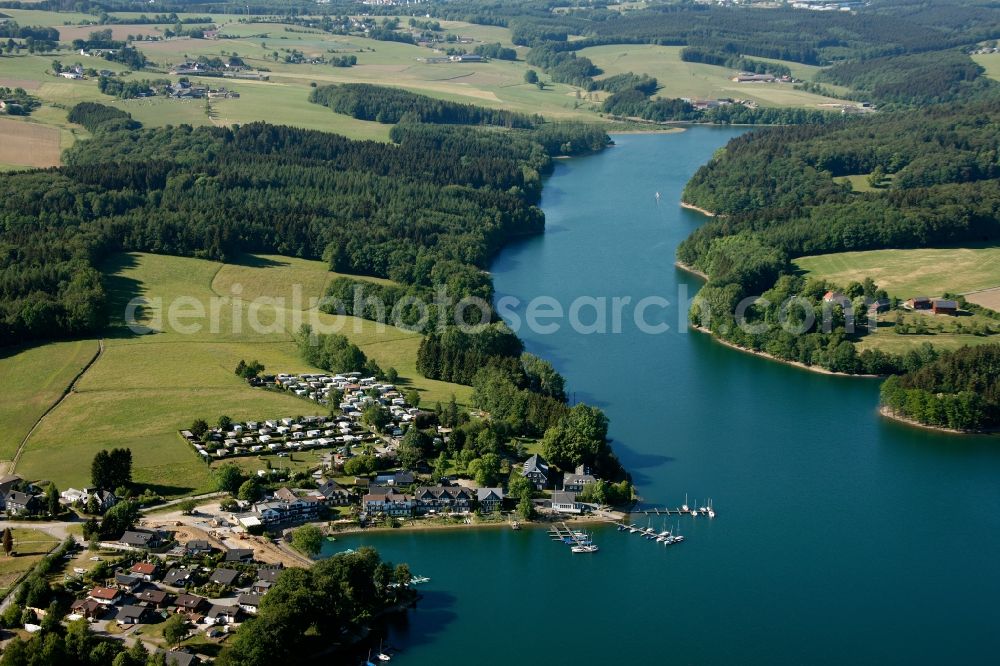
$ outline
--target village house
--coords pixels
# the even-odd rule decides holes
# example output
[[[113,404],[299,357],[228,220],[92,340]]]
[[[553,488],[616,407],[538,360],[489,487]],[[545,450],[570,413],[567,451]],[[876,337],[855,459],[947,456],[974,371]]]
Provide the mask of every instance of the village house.
[[[259,610],[261,599],[260,595],[248,593],[239,595],[237,599],[237,603],[244,612],[254,615],[256,615]]]
[[[239,606],[234,606],[212,605],[206,613],[206,624],[219,625],[231,624],[237,622],[240,610]]]
[[[175,607],[177,612],[192,613],[200,613],[208,607],[208,601],[204,598],[196,595],[186,594],[179,594],[175,601]]]
[[[131,567],[130,571],[133,575],[141,577],[146,582],[151,582],[157,579],[159,575],[159,568],[156,563],[148,562],[138,562]]]
[[[209,578],[209,582],[229,587],[234,585],[239,577],[239,572],[231,569],[216,569]]]
[[[183,587],[192,582],[192,574],[190,570],[178,568],[175,567],[169,570],[164,577],[163,582],[166,585],[174,587]]]
[[[163,543],[161,536],[157,532],[145,530],[134,530],[132,531],[126,531],[118,541],[121,546],[132,549],[152,549],[160,547]]]
[[[576,493],[561,491],[557,491],[552,494],[551,507],[554,512],[568,514],[582,514],[586,506],[576,500]]]
[[[502,508],[504,496],[504,492],[502,488],[479,488],[477,491],[477,499],[480,512],[485,513],[491,513]]]
[[[432,486],[434,487],[417,487],[414,493],[414,498],[418,513],[431,513],[445,511],[456,513],[465,513],[469,511],[471,506],[472,493],[467,489],[460,487]]]
[[[134,595],[137,601],[147,604],[150,608],[162,609],[173,605],[174,598],[172,594],[157,588],[149,588],[138,591]]]
[[[125,573],[120,572],[115,574],[114,580],[114,584],[120,591],[131,593],[138,589],[143,583],[143,579],[140,577]]]
[[[78,615],[92,621],[101,619],[108,611],[107,606],[91,598],[77,600],[70,606],[71,614]]]
[[[184,549],[187,555],[195,556],[211,554],[214,549],[210,543],[206,540],[200,539],[202,540],[191,540],[184,544]]]
[[[248,562],[253,560],[254,556],[254,549],[227,549],[224,556],[224,561],[228,563],[237,562]]]
[[[121,591],[117,589],[98,586],[93,588],[88,592],[87,599],[106,606],[112,606],[116,605],[122,601],[124,597]]]
[[[169,651],[157,650],[157,654],[163,654],[166,666],[194,666],[201,663],[201,660],[194,654],[179,650],[171,650]]]
[[[116,619],[117,624],[121,626],[145,623],[150,621],[150,611],[146,606],[134,605],[125,605],[118,612]]]
[[[536,490],[543,490],[548,486],[549,480],[549,466],[543,458],[539,454],[534,454],[523,463],[522,471],[522,475],[533,485]]]
[[[4,504],[6,512],[10,515],[33,515],[40,512],[42,508],[42,503],[37,495],[27,493],[15,490],[11,490],[4,498]]]
[[[596,482],[597,478],[590,473],[590,468],[584,465],[580,465],[571,473],[564,473],[563,484],[563,490],[577,493],[582,492],[585,486]]]
[[[371,493],[364,496],[363,501],[364,510],[370,514],[384,514],[390,516],[409,516],[413,515],[416,504],[413,496],[390,491],[384,494],[377,494]]]
[[[351,493],[344,487],[335,481],[322,479],[317,488],[316,492],[323,497],[328,505],[339,506],[348,505],[351,501]]]

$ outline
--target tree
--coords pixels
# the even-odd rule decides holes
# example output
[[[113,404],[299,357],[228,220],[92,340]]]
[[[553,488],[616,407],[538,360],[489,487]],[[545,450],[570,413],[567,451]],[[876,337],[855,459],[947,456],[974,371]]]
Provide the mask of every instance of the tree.
[[[122,486],[128,486],[132,481],[132,451],[127,448],[117,448],[109,450],[101,450],[95,456],[92,462],[91,473],[92,483],[95,488],[102,489],[115,489]]]
[[[241,500],[251,502],[255,502],[261,498],[262,494],[262,490],[259,483],[256,478],[250,478],[241,484],[238,490],[237,497]]]
[[[391,419],[389,412],[384,407],[376,403],[367,405],[362,412],[362,421],[373,429],[378,432],[382,432]]]
[[[361,476],[369,474],[373,472],[377,469],[376,459],[372,456],[366,455],[362,455],[348,459],[344,464],[344,472],[349,475],[356,476]]]
[[[529,494],[527,494],[522,496],[518,503],[517,508],[518,515],[525,520],[529,520],[533,518],[535,512],[534,505]]]
[[[536,71],[530,69],[525,72],[524,77],[525,83],[534,85],[538,83],[538,76]]]
[[[47,511],[53,517],[57,515],[61,512],[60,497],[59,492],[55,484],[50,482],[46,490],[45,498]]]
[[[183,515],[191,515],[194,513],[196,506],[196,502],[192,499],[187,499],[179,503],[179,507]]]
[[[13,534],[11,528],[8,527],[4,529],[2,537],[2,544],[5,555],[10,556],[13,551],[14,543]]]
[[[390,367],[386,370],[385,377],[386,381],[391,384],[394,384],[398,381],[399,377],[398,371],[394,367]]]
[[[163,629],[163,635],[168,644],[173,645],[177,645],[187,636],[188,632],[186,617],[182,614],[178,613],[172,615],[164,622]]]
[[[137,503],[129,500],[119,502],[110,508],[105,514],[100,524],[99,532],[102,537],[109,538],[117,538],[132,527],[138,518],[139,512],[139,508]]]
[[[196,419],[192,424],[190,428],[192,434],[198,439],[202,439],[209,429],[207,422],[203,419]]]
[[[410,389],[412,390],[407,391],[404,398],[408,404],[414,407],[419,407],[421,396],[419,392],[415,389]]]
[[[411,425],[407,430],[400,443],[398,450],[398,455],[401,465],[407,469],[413,469],[425,456],[425,448],[428,440],[427,436],[418,429],[415,425]]]
[[[324,536],[321,530],[314,525],[308,524],[294,530],[292,534],[292,544],[297,550],[310,557],[315,557],[321,552]]]
[[[219,417],[217,424],[219,428],[223,431],[229,431],[233,423],[231,418],[227,415],[223,415]]]
[[[230,463],[218,468],[215,473],[215,477],[217,488],[221,491],[236,494],[239,490],[245,479],[243,474],[239,467],[234,464]]]

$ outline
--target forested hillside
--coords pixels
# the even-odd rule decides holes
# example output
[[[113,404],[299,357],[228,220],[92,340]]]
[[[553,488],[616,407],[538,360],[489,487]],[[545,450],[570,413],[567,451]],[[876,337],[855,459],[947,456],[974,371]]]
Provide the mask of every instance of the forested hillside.
[[[684,200],[720,214],[694,232],[678,249],[677,259],[708,274],[710,280],[701,293],[703,304],[692,309],[692,321],[741,346],[767,351],[778,357],[846,372],[887,373],[914,367],[912,361],[869,350],[858,355],[842,325],[821,333],[821,297],[825,289],[844,289],[849,285],[828,285],[794,276],[788,260],[803,255],[867,249],[925,247],[929,245],[996,241],[1000,236],[1000,101],[982,102],[942,105],[819,126],[784,127],[754,131],[736,139],[697,172],[685,189]],[[777,305],[793,295],[816,307],[817,324],[800,337],[780,330]],[[753,333],[735,325],[733,313],[741,298],[763,293],[771,305],[750,308],[748,317],[765,325]],[[838,176],[874,173],[883,174],[888,183],[871,192],[859,193],[833,179]]]
[[[551,167],[547,147],[559,152],[608,141],[603,131],[566,125],[515,135],[423,125],[395,127],[393,144],[354,141],[332,134],[254,123],[235,128],[189,127],[134,129],[121,115],[89,105],[73,112],[95,130],[95,138],[77,144],[66,156],[67,167],[0,176],[0,344],[92,333],[102,324],[105,297],[96,264],[110,252],[136,250],[225,260],[238,252],[271,252],[304,257],[325,257],[336,270],[389,278],[408,285],[448,284],[457,298],[467,295],[491,296],[491,282],[481,269],[509,237],[540,232],[545,224],[537,205],[541,174]]]
[[[881,391],[881,403],[893,413],[929,425],[964,430],[978,430],[1000,426],[1000,345],[983,345],[975,348],[966,348],[944,354],[935,361],[902,376],[889,378],[883,385]]]
[[[351,116],[358,119],[384,123],[417,122],[440,124],[484,125],[526,129],[542,124],[542,118],[504,110],[489,109],[484,107],[440,100],[396,88],[367,84],[343,84],[318,87],[310,94],[310,101],[326,106],[335,112]]]

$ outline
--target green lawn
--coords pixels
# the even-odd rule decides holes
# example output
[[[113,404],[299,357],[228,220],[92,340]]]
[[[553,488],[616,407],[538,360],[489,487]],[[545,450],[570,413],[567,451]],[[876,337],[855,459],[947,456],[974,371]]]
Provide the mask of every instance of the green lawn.
[[[301,361],[290,331],[309,318],[308,299],[297,305],[293,300],[297,288],[304,297],[318,296],[331,276],[322,262],[270,256],[243,258],[243,265],[223,265],[212,261],[145,254],[118,255],[106,268],[114,318],[120,321],[128,299],[141,295],[153,302],[162,298],[163,322],[154,322],[152,308],[139,315],[156,332],[137,336],[120,325],[107,337],[104,355],[83,375],[75,391],[43,422],[30,439],[16,471],[30,479],[52,479],[59,487],[78,486],[89,482],[89,462],[102,447],[127,446],[133,450],[136,481],[171,497],[209,489],[211,485],[209,469],[176,433],[197,417],[215,421],[221,414],[245,420],[319,413],[321,408],[290,394],[251,389],[232,372],[239,359],[258,359],[272,372],[314,370]],[[447,400],[454,393],[460,402],[468,402],[471,388],[420,378],[415,368],[420,335],[354,318],[316,314],[318,323],[337,327],[384,368],[395,367],[401,375],[400,385],[417,388],[425,404]],[[211,311],[213,297],[221,296],[242,299],[242,308],[234,309],[231,301],[219,307],[215,328],[207,321],[179,318],[170,326],[170,303]],[[254,310],[250,303],[261,295],[275,300]],[[184,332],[184,326],[202,323],[201,330]],[[10,358],[12,364],[21,364],[21,354]]]
[[[885,330],[873,335],[865,336],[858,344],[858,350],[871,349],[879,349],[888,353],[903,354],[912,349],[918,348],[925,343],[929,343],[938,349],[950,350],[966,346],[973,346],[990,343],[996,343],[997,336],[979,336],[967,334],[902,335],[896,335],[889,330]]]
[[[971,56],[973,60],[984,68],[987,76],[996,80],[1000,81],[1000,53],[992,53],[990,54],[979,54]]]
[[[0,403],[0,423],[4,424],[0,431],[0,461],[10,461],[24,437],[42,414],[59,399],[70,383],[97,351],[97,341],[82,341],[50,343],[24,349],[14,350],[0,360],[0,377],[3,377],[3,399]]]
[[[778,107],[786,106],[815,108],[820,103],[842,103],[842,101],[794,89],[791,84],[741,84],[730,81],[735,71],[725,67],[685,62],[680,59],[681,46],[629,45],[608,45],[582,49],[578,54],[589,58],[604,71],[603,77],[626,72],[643,73],[656,77],[661,87],[658,96],[666,98],[735,98],[756,100],[761,106]],[[782,62],[791,67],[795,76],[809,81],[819,68],[800,64]]]
[[[1000,247],[891,250],[883,250],[839,253],[798,258],[794,261],[795,265],[807,274],[821,277],[843,286],[854,280],[860,281],[869,276],[893,296],[904,299],[919,295],[938,296],[946,292],[961,293],[1000,286]]]
[[[9,589],[25,574],[29,571],[48,553],[58,545],[58,540],[42,531],[32,529],[14,528],[13,531],[15,556],[7,556],[0,553],[0,597],[6,596]]]
[[[840,183],[845,183],[850,184],[851,188],[854,192],[863,192],[867,193],[874,192],[885,192],[894,178],[894,174],[888,174],[879,187],[873,187],[869,180],[870,174],[862,174],[860,175],[854,175],[835,177],[834,181]]]

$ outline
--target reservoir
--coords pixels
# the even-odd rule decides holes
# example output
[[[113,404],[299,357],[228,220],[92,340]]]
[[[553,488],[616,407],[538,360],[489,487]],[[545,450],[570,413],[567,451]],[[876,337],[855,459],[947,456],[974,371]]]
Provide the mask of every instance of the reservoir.
[[[328,553],[370,544],[393,562],[407,561],[416,574],[431,577],[418,608],[388,627],[389,641],[402,649],[394,664],[568,664],[583,666],[628,662],[693,664],[994,663],[1000,646],[997,600],[1000,595],[1000,437],[957,437],[909,428],[877,416],[878,381],[821,375],[733,351],[683,327],[682,296],[696,293],[700,281],[673,268],[675,248],[705,218],[678,205],[683,187],[694,171],[741,129],[693,128],[673,135],[615,135],[615,146],[597,155],[560,162],[544,187],[547,232],[506,248],[492,266],[498,300],[508,296],[528,350],[550,360],[565,377],[571,398],[597,405],[609,415],[613,445],[646,503],[663,506],[712,499],[718,518],[670,518],[687,540],[669,548],[608,527],[594,530],[599,553],[578,555],[550,541],[544,529],[487,529],[346,536],[328,544]],[[580,332],[565,317],[553,333],[523,326],[529,302],[541,296],[567,310],[580,296],[608,301],[606,332]],[[629,296],[618,333],[610,321],[611,300]],[[645,310],[641,331],[632,306],[645,297],[661,298]],[[583,323],[595,321],[594,307],[578,311]],[[663,518],[652,518],[652,526],[662,530]]]

